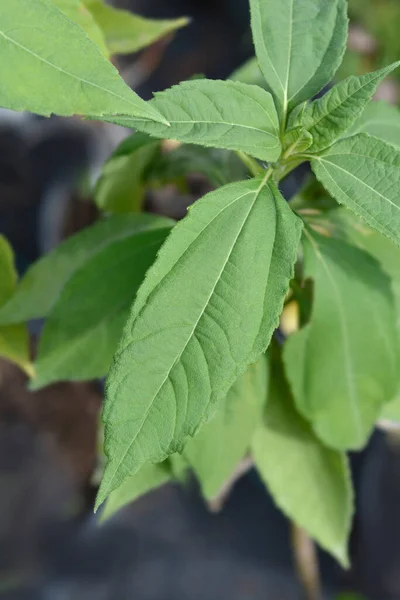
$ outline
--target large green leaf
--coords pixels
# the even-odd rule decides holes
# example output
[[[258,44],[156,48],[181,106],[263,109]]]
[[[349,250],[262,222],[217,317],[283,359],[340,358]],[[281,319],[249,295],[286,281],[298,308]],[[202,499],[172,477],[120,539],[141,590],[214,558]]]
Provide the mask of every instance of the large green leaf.
[[[285,345],[284,358],[297,407],[302,414],[311,421],[315,431],[327,445],[340,449],[358,449],[364,445],[384,404],[392,399],[397,389],[399,356],[394,301],[389,279],[372,256],[342,240],[327,238],[314,233],[308,233],[303,245],[305,275],[314,280],[314,299],[310,323],[299,332],[291,336]]]
[[[182,18],[167,20],[159,20],[147,19],[139,16],[128,11],[115,8],[107,4],[102,0],[83,0],[87,7],[93,15],[103,32],[110,54],[126,54],[136,52],[148,46],[159,39],[187,25],[189,20],[186,18]]]
[[[356,214],[364,219],[370,226],[384,234],[400,246],[400,155],[393,147],[378,139],[362,133],[343,140],[335,144],[320,156],[312,160],[312,167],[318,179],[335,199],[350,209]]]
[[[130,475],[147,462],[160,462],[169,455],[182,449],[189,436],[193,436],[204,421],[210,417],[238,376],[263,353],[278,322],[296,258],[302,223],[290,209],[275,187],[266,185],[265,178],[230,184],[208,194],[191,207],[188,216],[176,226],[139,291],[110,372],[103,418],[105,425],[105,446],[108,462],[98,496],[97,506]]]
[[[378,71],[358,77],[352,76],[336,85],[320,99],[314,101],[302,114],[300,124],[306,128],[313,137],[313,143],[307,151],[312,152],[318,152],[329,146],[347,131],[371,99],[381,81],[392,71],[398,67],[400,63],[396,63]]]
[[[146,272],[155,260],[157,252],[171,229],[156,229],[147,231],[140,231],[126,239],[115,241],[96,255],[74,274],[65,287],[51,312],[41,335],[36,363],[36,376],[31,385],[31,389],[38,389],[54,381],[65,380],[85,380],[104,377],[108,371],[136,292],[144,279]]]
[[[145,102],[129,89],[110,62],[102,54],[98,47],[79,26],[66,17],[50,0],[11,0],[0,0],[0,7],[0,106],[19,111],[25,110],[47,116],[53,113],[64,116],[78,114],[101,118],[106,115],[127,115],[164,122],[165,120],[156,109]]]
[[[124,239],[144,230],[169,227],[173,222],[171,220],[151,215],[137,214],[135,215],[117,215],[101,221],[74,235],[60,245],[52,252],[38,261],[30,268],[22,279],[12,297],[0,309],[0,324],[13,324],[36,318],[47,316],[56,302],[69,279],[88,261],[116,241]]]
[[[101,210],[116,213],[138,212],[141,208],[145,193],[145,172],[159,152],[160,143],[145,134],[135,133],[124,142],[104,165],[100,179],[97,183],[95,192],[96,204]]]
[[[250,0],[253,37],[260,68],[275,98],[284,123],[289,110],[303,101],[307,100],[323,88],[332,78],[340,64],[345,50],[347,35],[347,0]]]
[[[157,464],[151,464],[145,465],[136,473],[132,476],[127,478],[125,482],[118,488],[111,493],[107,500],[101,513],[101,522],[104,522],[125,506],[133,502],[140,497],[157,488],[163,485],[172,479],[171,470],[167,462]]]
[[[97,44],[104,56],[108,57],[108,52],[102,32],[92,15],[85,6],[83,0],[51,0],[69,19],[84,29],[89,37]]]
[[[344,566],[348,566],[348,555],[347,544],[350,531],[353,509],[353,496],[348,464],[344,453],[329,449],[323,446],[313,433],[309,425],[295,410],[290,391],[281,366],[278,362],[274,361],[271,370],[271,383],[264,425],[255,434],[252,446],[252,452],[256,467],[275,501],[284,514],[309,533],[320,545],[334,556]]]
[[[28,332],[25,324],[1,326],[0,329],[0,356],[14,362],[27,372],[28,375],[32,375],[33,371],[30,359],[30,353]],[[4,304],[13,294],[17,281],[17,274],[14,264],[14,257],[12,249],[5,237],[0,234],[0,306]]]
[[[347,134],[352,135],[364,132],[381,139],[395,146],[400,147],[400,112],[397,106],[394,106],[382,101],[378,102],[376,101],[370,103],[359,118],[354,124]]]
[[[247,152],[248,154],[267,161],[278,160],[281,150],[278,132],[278,120],[272,97],[269,93],[258,87],[231,81],[219,81],[201,79],[184,82],[156,95],[150,103],[168,119],[170,127],[132,118],[109,118],[110,121],[127,127],[136,128],[155,137],[178,140],[183,142]]]
[[[396,322],[399,340],[400,338],[400,248],[392,243],[390,240],[368,226],[349,211],[343,208],[340,208],[329,214],[329,220],[334,222],[335,228],[335,233],[341,237],[345,236],[349,240],[371,254],[379,261],[382,268],[390,277],[396,305]],[[399,383],[396,396],[391,402],[385,404],[381,412],[380,417],[386,419],[400,422],[400,370],[399,368]]]
[[[183,454],[194,471],[200,483],[203,495],[208,500],[215,498],[233,474],[238,464],[249,448],[254,431],[259,424],[267,398],[268,372],[266,356],[262,355],[258,362],[250,366],[244,374],[234,383],[216,414],[211,420],[202,427],[196,436],[186,444]]]

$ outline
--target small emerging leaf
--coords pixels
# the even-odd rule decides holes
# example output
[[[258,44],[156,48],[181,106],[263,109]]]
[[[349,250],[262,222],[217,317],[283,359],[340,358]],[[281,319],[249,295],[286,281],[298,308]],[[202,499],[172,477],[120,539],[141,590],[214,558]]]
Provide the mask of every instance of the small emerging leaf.
[[[156,95],[151,104],[167,118],[170,126],[161,125],[131,118],[111,118],[110,121],[127,127],[136,128],[157,138],[174,139],[184,142],[219,148],[242,151],[266,161],[273,161],[278,159],[281,149],[278,132],[278,120],[272,97],[269,93],[258,87],[231,81],[218,81],[202,79],[184,82]]]
[[[170,454],[181,451],[189,436],[193,436],[201,424],[211,416],[238,376],[264,352],[277,325],[294,267],[302,224],[275,188],[265,185],[264,180],[255,179],[228,185],[206,195],[191,208],[187,217],[175,227],[139,291],[109,375],[103,419],[105,423],[105,448],[108,461],[97,501],[97,506],[130,475],[147,462],[161,462]]]
[[[252,446],[253,456],[256,467],[276,503],[286,516],[308,532],[322,547],[333,555],[344,567],[348,567],[348,543],[353,511],[353,495],[348,462],[345,454],[324,447],[313,433],[309,425],[295,410],[289,388],[280,363],[274,359],[271,369],[271,380],[268,404],[265,413],[265,424],[256,432]]]
[[[229,77],[232,81],[238,81],[245,84],[256,85],[263,88],[268,88],[265,80],[262,74],[258,65],[258,61],[255,56],[247,61],[232,73]]]

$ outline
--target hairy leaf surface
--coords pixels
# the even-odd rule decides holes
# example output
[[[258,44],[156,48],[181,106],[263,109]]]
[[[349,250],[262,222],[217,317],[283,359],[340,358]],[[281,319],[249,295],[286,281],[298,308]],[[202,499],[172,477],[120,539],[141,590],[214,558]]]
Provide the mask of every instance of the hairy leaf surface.
[[[117,240],[121,240],[143,231],[171,226],[173,221],[166,218],[143,214],[134,215],[118,215],[102,220],[74,235],[61,244],[52,252],[35,263],[27,272],[17,287],[15,292],[0,310],[0,324],[9,324],[18,323],[31,319],[47,316],[56,302],[69,279],[87,262]]]
[[[143,101],[125,84],[109,61],[102,54],[98,47],[77,24],[68,19],[50,0],[11,0],[0,0],[0,107],[21,111],[25,110],[49,117],[53,113],[63,116],[83,115],[101,118],[106,115],[126,115],[166,122],[154,107]]]
[[[250,443],[254,432],[260,421],[267,400],[268,372],[266,356],[262,356],[257,363],[251,365],[239,379],[234,383],[216,414],[210,421],[203,426],[195,437],[189,441],[185,447],[183,454],[194,471],[200,483],[203,495],[208,500],[215,498],[232,475],[240,461],[250,447]]]
[[[392,399],[397,389],[399,356],[394,301],[389,279],[372,256],[346,242],[324,237],[314,233],[308,233],[303,245],[305,275],[314,280],[314,300],[310,323],[299,332],[291,336],[285,345],[284,359],[297,407],[302,414],[311,421],[315,431],[326,444],[337,449],[359,449],[365,444],[383,405]]]
[[[347,1],[340,0],[250,0],[253,37],[257,56],[260,68],[276,101],[284,122],[290,109],[319,92],[332,78],[340,64],[345,50],[347,35]]]
[[[164,20],[156,20],[143,18],[129,11],[116,8],[107,4],[102,0],[83,0],[87,7],[93,15],[103,32],[110,54],[127,54],[136,52],[150,45],[165,36],[187,25],[189,21],[187,18],[183,18]]]
[[[378,139],[365,134],[358,134],[335,144],[319,157],[312,160],[312,167],[318,179],[335,199],[361,217],[372,227],[385,235],[400,246],[400,155],[393,147]]]
[[[344,566],[348,566],[348,551],[347,547],[353,511],[353,497],[349,469],[345,454],[324,447],[314,434],[309,424],[296,412],[288,385],[281,366],[275,360],[271,369],[271,383],[264,425],[256,432],[252,446],[253,455],[257,469],[278,506],[288,518],[307,531],[323,548],[329,552]]]
[[[381,81],[392,71],[398,67],[400,63],[396,63],[378,71],[358,77],[352,76],[336,85],[320,99],[314,101],[302,114],[301,125],[305,127],[313,137],[313,144],[309,147],[309,152],[318,152],[329,146],[347,131],[371,99]]]
[[[169,139],[175,139],[183,142],[242,151],[266,161],[278,160],[281,150],[278,132],[278,120],[272,97],[269,93],[260,88],[236,82],[200,79],[192,81],[186,81],[163,92],[157,93],[151,104],[165,116],[171,126],[155,124],[132,118],[113,118],[109,121],[128,127],[136,128],[155,137]]]
[[[125,239],[114,241],[84,264],[69,280],[51,312],[41,335],[36,363],[36,376],[31,385],[31,389],[38,389],[54,381],[67,380],[86,380],[104,377],[108,371],[135,295],[145,276],[146,272],[155,260],[157,252],[169,233],[170,229],[156,229],[147,231],[141,231]]]
[[[98,506],[109,493],[147,462],[159,462],[174,452],[181,451],[188,437],[194,435],[202,423],[211,416],[220,400],[224,398],[237,377],[264,352],[277,325],[296,257],[302,224],[290,209],[275,187],[265,185],[264,180],[254,179],[228,185],[206,195],[191,208],[187,217],[175,227],[139,291],[110,372],[103,418],[106,426],[105,447],[108,461],[97,501]]]

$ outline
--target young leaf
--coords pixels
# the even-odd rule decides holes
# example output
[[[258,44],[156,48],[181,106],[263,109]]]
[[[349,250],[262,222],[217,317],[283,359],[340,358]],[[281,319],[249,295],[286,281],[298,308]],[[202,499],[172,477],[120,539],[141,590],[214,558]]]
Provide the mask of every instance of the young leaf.
[[[28,330],[24,324],[0,327],[0,356],[18,364],[28,375],[32,375],[33,371],[30,359]],[[14,266],[14,258],[12,250],[9,244],[4,236],[0,235],[0,306],[4,304],[13,294],[17,281],[17,273]]]
[[[347,0],[250,0],[253,38],[260,68],[276,101],[284,124],[289,110],[319,92],[332,78],[342,60],[346,45],[348,23],[347,18]]]
[[[172,479],[170,467],[167,462],[157,464],[152,464],[144,465],[137,473],[130,477],[118,488],[111,493],[106,502],[100,516],[100,521],[103,522],[109,519],[122,508],[133,502],[140,497],[155,489],[160,487]]]
[[[55,113],[62,116],[83,115],[101,118],[106,115],[127,115],[166,123],[165,119],[155,108],[142,100],[125,84],[109,61],[102,55],[98,47],[81,28],[70,20],[49,0],[12,0],[12,4],[0,1],[0,78],[1,82],[0,107],[21,111],[25,110],[45,116]]]
[[[395,146],[400,147],[400,112],[398,108],[385,102],[382,101],[378,102],[371,102],[365,109],[363,113],[348,132],[349,136],[359,133],[367,133],[386,142]]]
[[[283,150],[292,153],[296,152],[297,153],[307,150],[311,146],[313,142],[313,138],[311,134],[302,126],[292,128],[288,129],[285,133],[283,141]]]
[[[38,389],[54,381],[65,380],[86,380],[104,377],[108,371],[136,292],[143,280],[147,271],[156,258],[157,252],[169,233],[170,229],[157,229],[137,233],[127,239],[116,241],[100,252],[79,269],[68,282],[51,312],[41,335],[36,363],[36,376],[31,385],[31,389]]]
[[[234,383],[216,414],[211,420],[202,427],[196,436],[186,444],[183,454],[194,471],[200,483],[203,495],[208,500],[215,498],[233,474],[236,467],[249,448],[255,428],[259,425],[264,407],[267,399],[268,369],[266,357],[263,355],[258,362],[250,366],[244,374]]]
[[[84,2],[81,0],[51,0],[69,19],[81,27],[98,47],[104,56],[108,57],[109,55],[102,32],[89,10],[84,6]]]
[[[358,134],[352,137],[347,138],[335,144],[320,156],[312,160],[311,164],[315,175],[333,197],[363,219],[373,228],[381,232],[400,246],[400,155],[393,147],[378,139],[365,134]]]
[[[101,176],[96,185],[95,196],[97,206],[103,211],[117,213],[137,212],[141,210],[145,191],[145,185],[144,176],[146,171],[159,152],[160,143],[145,134],[136,133],[126,140],[121,145],[105,164]]]
[[[151,104],[167,118],[171,126],[166,126],[131,118],[109,118],[110,121],[127,127],[136,128],[155,137],[178,140],[183,142],[242,151],[266,161],[278,160],[281,150],[278,132],[278,120],[272,97],[269,93],[258,87],[231,81],[218,81],[202,79],[184,82],[156,95]]]
[[[347,129],[351,126],[371,99],[381,81],[392,71],[400,65],[399,61],[378,71],[358,77],[352,76],[341,82],[335,86],[321,98],[309,105],[302,114],[300,125],[306,128],[313,137],[313,144],[309,147],[309,152],[319,152],[329,146],[345,133]]]
[[[84,2],[96,20],[103,32],[109,52],[112,54],[127,54],[136,52],[150,45],[165,36],[187,25],[189,21],[187,18],[182,18],[167,20],[155,20],[143,18],[128,11],[115,8],[107,4],[102,0],[84,0]]]
[[[398,386],[398,343],[394,302],[389,279],[383,272],[375,259],[363,251],[342,241],[307,232],[303,247],[305,275],[314,280],[314,300],[310,323],[299,332],[291,336],[285,345],[284,357],[288,377],[292,387],[297,408],[311,422],[316,433],[327,445],[339,449],[357,449],[363,447],[384,404],[393,398]]]
[[[348,464],[345,454],[324,447],[313,433],[308,423],[295,411],[290,391],[281,366],[277,362],[271,369],[271,382],[264,426],[256,432],[252,446],[252,452],[256,467],[279,508],[283,511],[285,515],[307,531],[323,548],[329,552],[344,566],[348,566],[348,553],[347,546],[353,511],[353,494]]]
[[[302,225],[274,186],[265,185],[266,178],[230,184],[206,195],[191,208],[187,217],[176,226],[139,291],[109,375],[103,419],[105,423],[105,447],[108,461],[96,504],[101,504],[110,492],[147,462],[160,462],[169,455],[182,449],[188,437],[194,435],[202,423],[210,417],[219,401],[223,399],[238,376],[264,352],[277,325],[295,262]]]
[[[83,265],[114,242],[144,231],[171,226],[173,221],[168,219],[151,215],[137,214],[135,215],[117,215],[101,221],[72,236],[60,245],[52,252],[35,263],[27,272],[17,287],[15,293],[0,309],[0,324],[12,324],[47,316],[56,302],[65,285],[75,272],[79,270]]]

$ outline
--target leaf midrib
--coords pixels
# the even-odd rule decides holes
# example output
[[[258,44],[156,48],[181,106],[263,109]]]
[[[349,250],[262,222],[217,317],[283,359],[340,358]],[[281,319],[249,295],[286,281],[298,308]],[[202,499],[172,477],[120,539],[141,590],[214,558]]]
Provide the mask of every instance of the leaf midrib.
[[[37,54],[22,44],[13,39],[8,36],[2,31],[0,29],[0,35],[7,41],[15,45],[43,63],[65,75],[80,82],[88,85],[98,89],[111,95],[120,100],[127,102],[137,109],[136,105],[129,99],[119,95],[110,90],[99,85],[95,83],[73,74],[58,66]],[[99,56],[103,57],[99,49]],[[112,114],[111,112],[106,114]]]
[[[257,200],[261,191],[266,183],[264,179],[256,190],[251,190],[236,198],[215,215],[211,221],[199,232],[195,239],[197,239],[204,231],[208,227],[226,210],[234,204],[242,199],[246,196],[254,193],[254,201],[249,205],[249,209],[237,234],[231,246],[217,278],[205,303],[195,323],[181,352],[175,357],[162,382],[153,395],[153,397],[146,411],[141,424],[134,437],[119,461],[112,476],[108,481],[112,481],[133,445],[139,436],[156,399],[162,388],[168,379],[173,369],[182,356],[185,350],[193,336],[199,322],[205,312],[211,298],[226,266],[238,239]],[[184,251],[186,252],[190,246]]]

